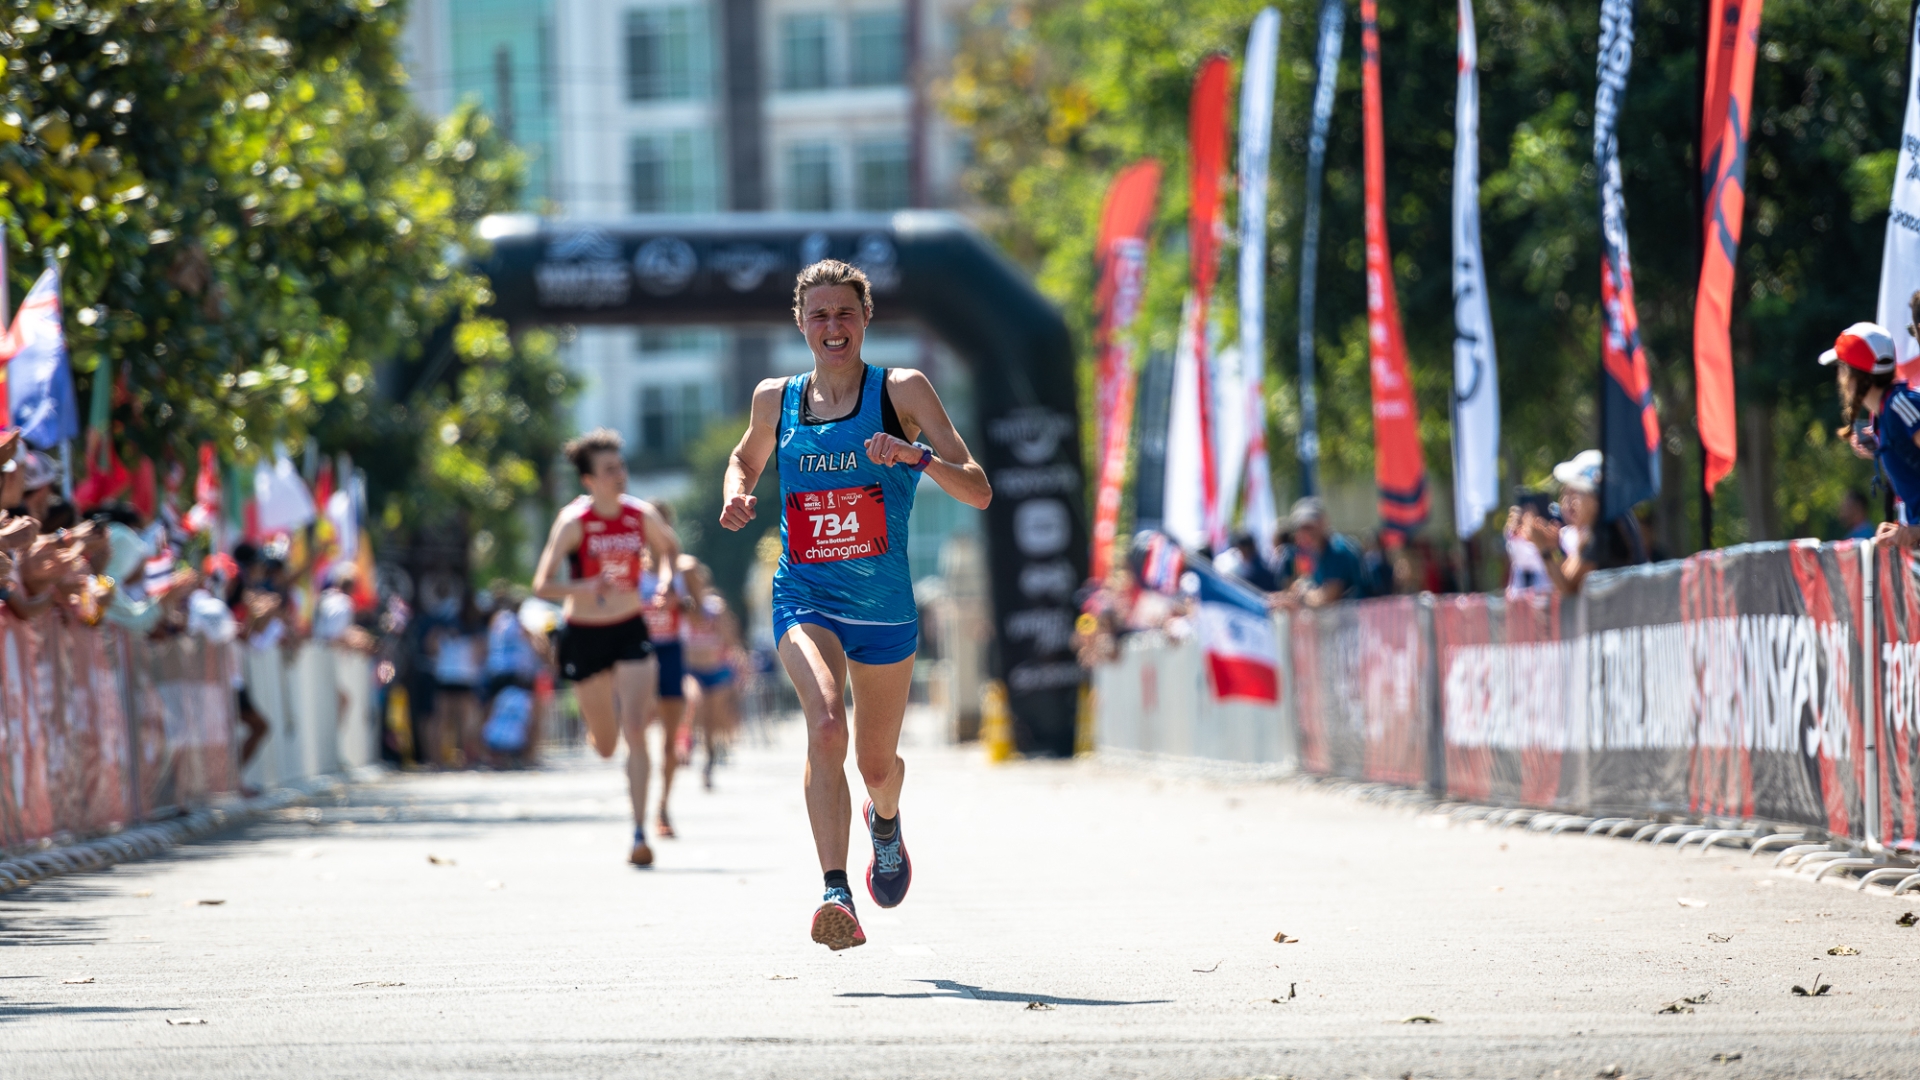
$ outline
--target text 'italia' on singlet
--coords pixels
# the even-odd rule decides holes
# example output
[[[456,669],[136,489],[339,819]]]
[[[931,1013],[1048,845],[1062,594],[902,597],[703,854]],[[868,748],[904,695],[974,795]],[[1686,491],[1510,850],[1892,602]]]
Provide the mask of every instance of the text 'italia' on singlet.
[[[895,625],[917,620],[907,556],[908,523],[920,474],[903,465],[882,467],[867,459],[864,442],[882,430],[903,438],[885,389],[886,370],[867,365],[853,412],[833,421],[814,418],[805,402],[811,375],[791,377],[783,390],[776,464],[781,487],[781,557],[773,582],[774,605],[792,610],[812,610],[850,622]]]

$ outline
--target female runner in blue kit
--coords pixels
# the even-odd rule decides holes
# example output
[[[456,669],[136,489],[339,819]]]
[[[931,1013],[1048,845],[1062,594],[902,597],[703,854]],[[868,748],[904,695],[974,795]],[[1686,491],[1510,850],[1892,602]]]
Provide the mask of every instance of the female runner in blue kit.
[[[778,453],[782,552],[773,583],[773,622],[780,658],[798,693],[808,726],[805,799],[826,892],[812,919],[812,939],[836,951],[864,943],[846,873],[853,810],[844,767],[850,740],[869,798],[864,814],[875,852],[867,874],[868,893],[880,907],[894,907],[906,897],[912,873],[898,817],[905,767],[897,752],[917,643],[917,615],[907,561],[908,519],[922,473],[963,503],[984,509],[991,500],[990,484],[957,432],[926,376],[916,369],[876,369],[861,359],[864,332],[872,314],[871,286],[861,270],[833,259],[805,267],[796,281],[793,313],[815,359],[811,373],[762,381],[754,391],[749,427],[732,453],[725,479],[722,525],[737,532],[757,516],[754,490],[770,454]],[[842,703],[850,681],[852,712]]]

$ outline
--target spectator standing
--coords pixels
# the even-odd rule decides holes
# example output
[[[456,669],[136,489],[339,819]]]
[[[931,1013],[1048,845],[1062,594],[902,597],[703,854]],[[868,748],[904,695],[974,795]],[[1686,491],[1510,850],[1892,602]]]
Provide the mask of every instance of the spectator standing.
[[[1297,501],[1290,510],[1289,523],[1293,533],[1297,561],[1310,564],[1285,592],[1279,594],[1272,603],[1287,608],[1326,606],[1342,599],[1364,597],[1366,583],[1361,552],[1349,538],[1328,529],[1324,505],[1318,497],[1307,497]]]
[[[1871,539],[1876,532],[1876,524],[1872,521],[1870,508],[1866,496],[1857,489],[1850,489],[1843,495],[1837,514],[1842,534],[1841,538],[1858,540]]]
[[[1591,571],[1644,563],[1648,561],[1644,539],[1633,514],[1627,513],[1606,524],[1599,521],[1599,488],[1605,459],[1600,450],[1587,450],[1555,466],[1553,477],[1561,486],[1560,510],[1565,523],[1556,523],[1538,514],[1532,506],[1511,506],[1506,531],[1532,541],[1541,556],[1549,579],[1565,595],[1577,594]]]
[[[1215,557],[1213,563],[1215,569],[1239,580],[1265,593],[1277,592],[1281,586],[1278,576],[1259,551],[1252,533],[1242,529],[1233,534],[1230,547]]]

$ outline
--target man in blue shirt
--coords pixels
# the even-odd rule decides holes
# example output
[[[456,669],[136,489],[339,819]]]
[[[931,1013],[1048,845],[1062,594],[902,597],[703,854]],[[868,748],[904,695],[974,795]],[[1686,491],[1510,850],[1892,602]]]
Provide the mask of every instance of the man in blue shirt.
[[[1276,605],[1290,608],[1326,606],[1345,598],[1358,598],[1365,595],[1361,553],[1351,540],[1328,529],[1324,505],[1316,496],[1297,500],[1292,508],[1289,523],[1293,532],[1298,560],[1311,563],[1311,570],[1302,573],[1288,590],[1276,596]]]

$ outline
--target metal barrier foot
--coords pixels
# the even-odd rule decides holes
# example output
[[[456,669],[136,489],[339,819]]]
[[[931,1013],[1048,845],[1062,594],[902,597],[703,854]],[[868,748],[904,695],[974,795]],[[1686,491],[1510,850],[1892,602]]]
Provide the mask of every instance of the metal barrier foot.
[[[1749,851],[1750,857],[1757,857],[1770,846],[1777,842],[1791,845],[1806,840],[1806,833],[1774,833],[1757,839],[1750,847]]]
[[[1862,876],[1856,884],[1856,891],[1865,891],[1869,885],[1882,878],[1905,878],[1911,876],[1920,877],[1913,866],[1888,866],[1873,870]]]
[[[1881,860],[1869,858],[1841,858],[1826,861],[1813,876],[1813,882],[1820,882],[1831,870],[1864,867],[1881,866]]]
[[[1599,831],[1619,826],[1630,821],[1632,819],[1620,818],[1603,818],[1592,821],[1586,828],[1585,835],[1594,835]]]
[[[1915,872],[1902,880],[1893,888],[1892,896],[1900,896],[1904,894],[1910,889],[1920,884],[1920,872]]]
[[[1803,857],[1815,852],[1831,850],[1830,846],[1826,843],[1811,843],[1791,846],[1780,853],[1772,864],[1773,868],[1780,868],[1785,860],[1792,859],[1797,861]]]

